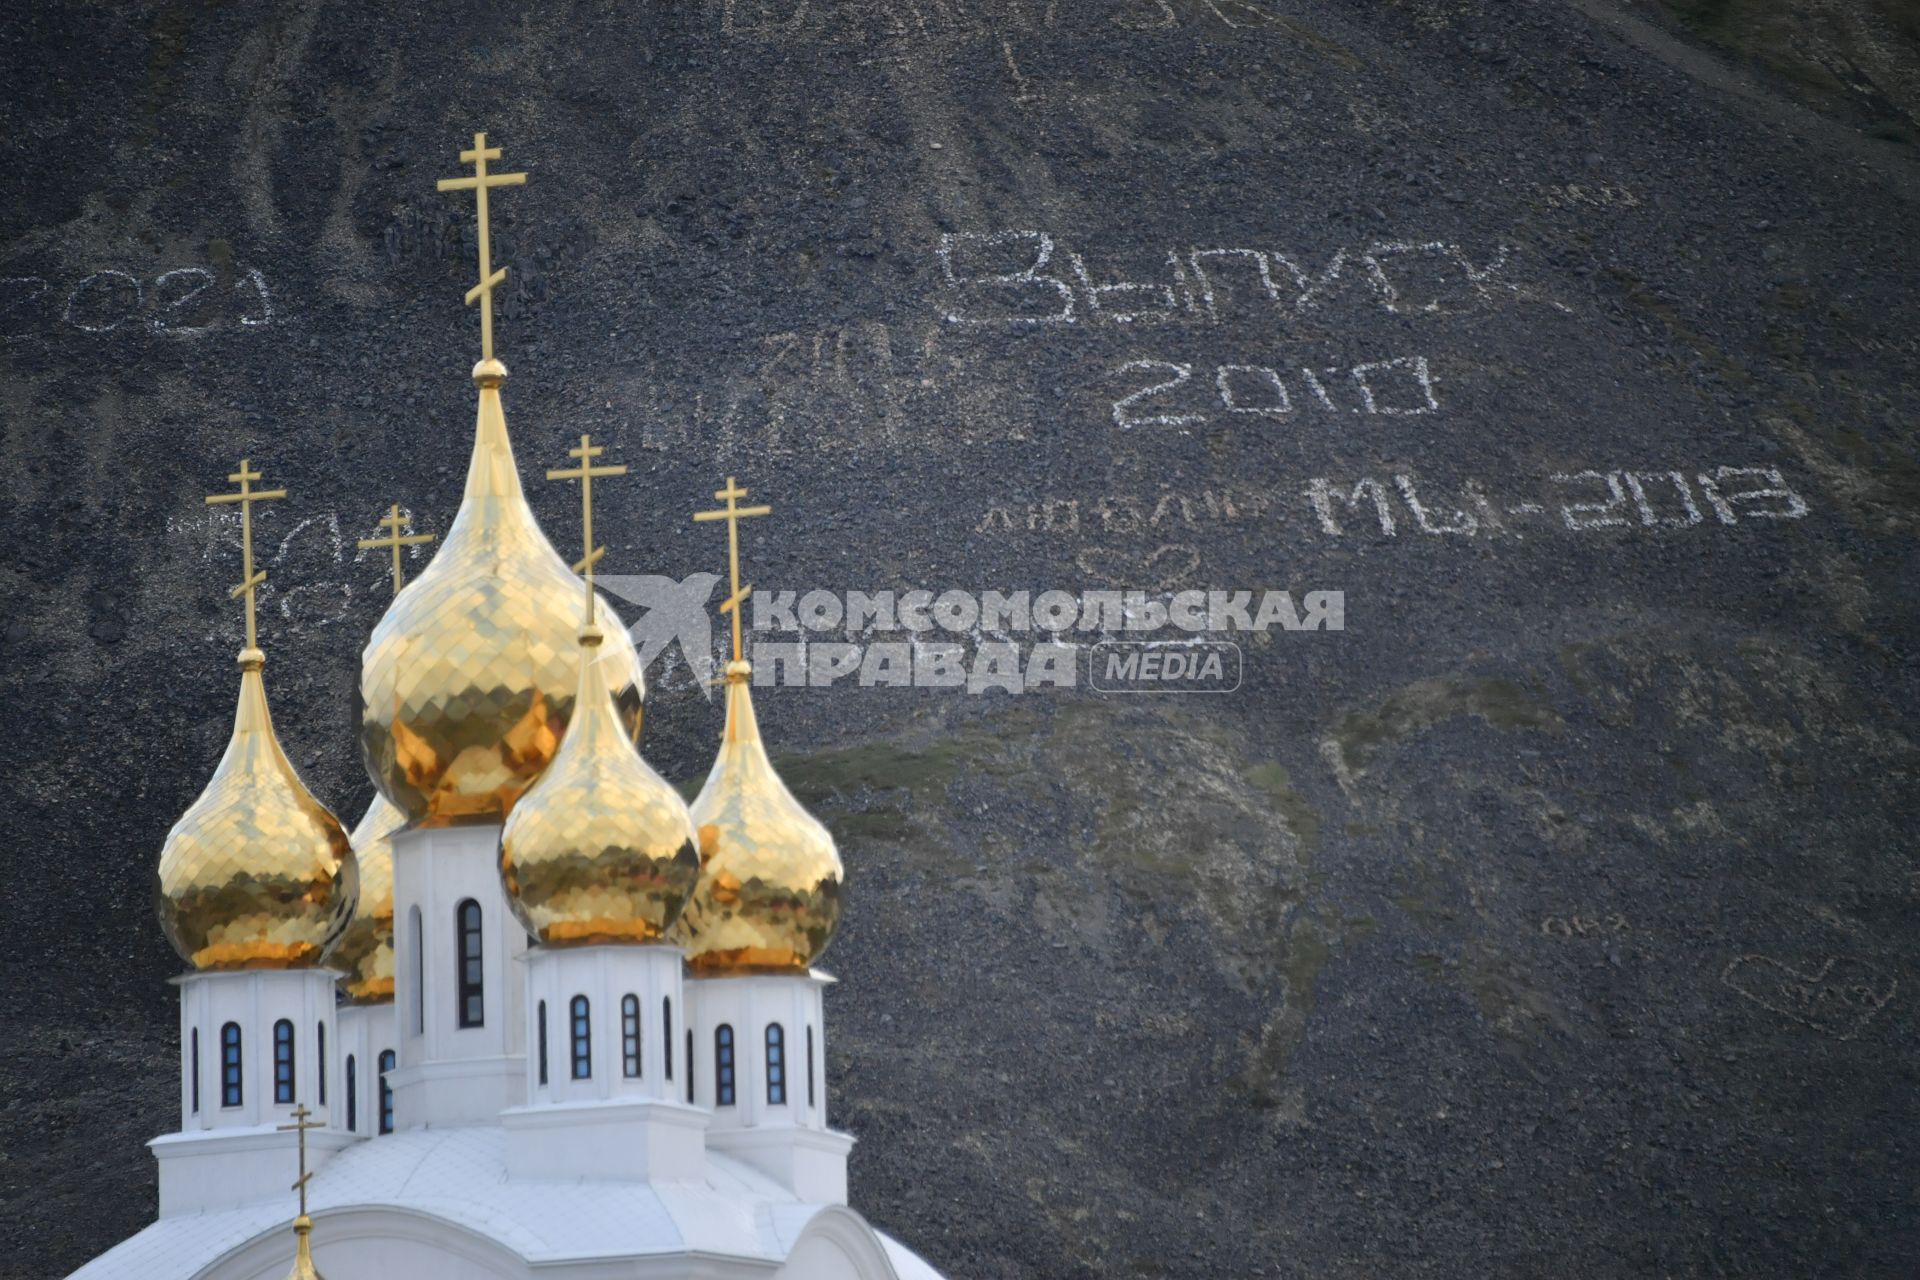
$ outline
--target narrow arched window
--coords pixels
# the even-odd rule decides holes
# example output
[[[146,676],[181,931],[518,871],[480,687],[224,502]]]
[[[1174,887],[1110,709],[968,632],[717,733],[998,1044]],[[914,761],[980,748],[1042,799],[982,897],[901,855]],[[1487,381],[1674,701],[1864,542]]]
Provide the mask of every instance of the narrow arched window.
[[[779,1023],[768,1024],[765,1032],[767,1101],[769,1105],[784,1105],[786,1101],[786,1085],[783,1028]]]
[[[571,1065],[572,1079],[589,1079],[591,1075],[591,1037],[589,1000],[583,995],[577,995],[570,1001]]]
[[[197,1026],[190,1031],[190,1089],[191,1111],[197,1114],[200,1108],[200,1050]]]
[[[536,1032],[538,1044],[537,1049],[537,1081],[540,1086],[546,1086],[548,1081],[547,1011],[546,1003],[543,999],[537,1005]]]
[[[391,1134],[394,1130],[394,1110],[393,1091],[387,1074],[394,1069],[396,1062],[395,1052],[389,1049],[381,1052],[378,1058],[379,1076],[379,1102],[378,1133]]]
[[[816,1106],[814,1058],[814,1034],[813,1029],[810,1024],[806,1028],[806,1056],[807,1104],[810,1109]]]
[[[720,1024],[715,1030],[716,1062],[716,1106],[730,1106],[735,1104],[734,1032],[729,1024]]]
[[[465,899],[456,907],[456,924],[458,979],[458,1026],[462,1028],[482,1027],[484,1023],[484,1003],[482,957],[482,915],[480,905],[473,899]]]
[[[229,1022],[222,1027],[221,1036],[222,1107],[240,1107],[243,1101],[242,1078],[241,1032],[237,1023]]]
[[[416,1034],[423,1034],[425,1021],[424,952],[423,924],[420,910],[417,906],[410,909],[409,926],[413,955],[413,971],[411,977],[411,991]]]
[[[293,1025],[290,1021],[283,1019],[276,1022],[273,1029],[274,1099],[276,1104],[292,1104],[294,1100],[294,1038]]]
[[[663,1055],[665,1080],[672,1080],[674,1071],[673,1054],[672,1004],[670,997],[663,997],[663,1041],[664,1051]],[[689,1061],[689,1080],[691,1080],[691,1065]]]
[[[345,1064],[346,1112],[346,1126],[349,1132],[357,1132],[357,1093],[356,1060],[354,1055],[348,1054]]]
[[[688,1029],[685,1034],[686,1069],[685,1073],[686,1101],[691,1104],[695,1101],[694,1037],[692,1029]]]
[[[641,1074],[641,1057],[642,1049],[639,1000],[636,995],[628,994],[622,998],[622,1037],[623,1075],[628,1078],[639,1078]]]
[[[318,1104],[325,1107],[327,1101],[327,1063],[325,1022],[316,1023],[316,1046],[318,1058],[317,1077]]]

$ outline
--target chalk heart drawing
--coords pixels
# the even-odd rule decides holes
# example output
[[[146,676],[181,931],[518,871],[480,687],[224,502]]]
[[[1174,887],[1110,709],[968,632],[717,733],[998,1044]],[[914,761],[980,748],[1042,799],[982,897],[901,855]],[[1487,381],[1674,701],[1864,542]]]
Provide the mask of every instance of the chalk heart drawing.
[[[1895,995],[1897,981],[1864,961],[1849,957],[1831,957],[1814,969],[1802,971],[1763,956],[1751,955],[1735,958],[1722,973],[1722,982],[1746,999],[1843,1040],[1852,1040]]]
[[[1191,545],[1168,544],[1145,556],[1103,547],[1085,547],[1075,557],[1076,566],[1090,577],[1116,586],[1155,590],[1168,589],[1191,579],[1200,567],[1200,551]]]

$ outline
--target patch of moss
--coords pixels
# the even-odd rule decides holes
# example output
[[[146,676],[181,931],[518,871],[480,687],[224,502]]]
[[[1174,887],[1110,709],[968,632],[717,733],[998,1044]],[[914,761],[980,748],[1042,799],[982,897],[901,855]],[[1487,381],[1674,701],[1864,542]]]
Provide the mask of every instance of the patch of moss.
[[[1500,730],[1557,731],[1563,723],[1540,695],[1506,679],[1449,677],[1416,682],[1395,691],[1369,710],[1348,713],[1333,728],[1330,735],[1350,772],[1362,772],[1377,749],[1421,732],[1443,721],[1471,715]]]
[[[1254,766],[1246,771],[1247,779],[1267,794],[1305,850],[1312,852],[1318,850],[1322,824],[1320,816],[1302,796],[1291,787],[1288,769],[1276,763],[1269,762]]]
[[[972,772],[1004,777],[1015,769],[1003,755],[1006,734],[974,730],[961,732],[917,750],[886,743],[872,743],[807,754],[782,754],[774,762],[790,790],[806,804],[819,803],[838,795],[864,790],[905,791],[921,798]]]
[[[1884,119],[1901,64],[1910,64],[1920,42],[1920,0],[1856,0],[1844,6],[1811,6],[1792,0],[1665,0],[1665,5],[1681,25],[1696,36],[1776,74],[1802,99],[1819,110],[1851,116],[1871,136],[1912,143],[1915,121],[1905,118]]]

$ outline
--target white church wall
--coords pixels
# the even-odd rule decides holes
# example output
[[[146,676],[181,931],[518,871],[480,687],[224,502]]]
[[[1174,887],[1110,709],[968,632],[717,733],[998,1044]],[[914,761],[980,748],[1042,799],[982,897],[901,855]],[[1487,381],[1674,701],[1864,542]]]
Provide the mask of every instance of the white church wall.
[[[283,1200],[297,1176],[299,1166],[296,1134],[268,1125],[162,1135],[148,1144],[156,1159],[160,1218],[218,1210],[269,1200]],[[307,1142],[309,1170],[318,1169],[331,1155],[359,1140],[331,1128],[309,1131]]]
[[[826,1129],[825,1042],[822,992],[831,979],[817,973],[804,976],[761,975],[691,979],[686,985],[693,1018],[696,1102],[715,1113],[714,1131],[781,1125]],[[730,1102],[723,1094],[720,1058],[720,1031],[730,1028],[733,1048],[733,1088]],[[779,1089],[771,1088],[767,1032],[777,1026],[780,1034]]]
[[[399,1034],[399,1068],[389,1076],[395,1090],[397,1125],[402,1128],[484,1122],[525,1099],[524,957],[529,939],[507,906],[497,870],[499,827],[490,825],[408,830],[394,835],[396,1012]],[[459,908],[470,899],[480,909],[480,995],[478,1024],[462,1025]]]
[[[510,1178],[644,1181],[657,1183],[697,1181],[705,1176],[705,1135],[709,1116],[694,1106],[654,1099],[629,1099],[547,1104],[504,1111],[499,1119],[507,1138],[506,1164]]]
[[[363,1137],[379,1135],[381,1127],[381,1055],[391,1052],[397,1069],[398,1044],[397,1015],[392,1001],[377,1004],[342,1006],[337,1013],[339,1050],[335,1053],[334,1076],[340,1087],[340,1100],[332,1106],[336,1126]]]
[[[766,1173],[802,1199],[814,1203],[845,1204],[847,1193],[847,1159],[855,1140],[827,1129],[823,992],[830,978],[818,972],[804,976],[760,975],[692,979],[686,984],[694,1023],[695,1097],[714,1117],[707,1141],[712,1150],[734,1155]],[[724,1070],[723,1053],[732,1045],[731,1090]],[[769,1029],[778,1029],[778,1050],[770,1044]]]
[[[338,974],[330,970],[292,969],[197,973],[174,979],[181,999],[180,1094],[182,1133],[285,1123],[297,1105],[305,1104],[322,1123],[330,1123],[329,1110],[339,1101],[337,1073],[332,1070],[337,1034],[334,989]],[[276,1097],[276,1027],[283,1021],[290,1027],[293,1076],[291,1093]],[[227,1028],[238,1032],[239,1100],[235,1102],[226,1088]],[[323,1068],[327,1099],[320,1100]]]
[[[679,1082],[667,1073],[668,1064],[681,1054],[667,1055],[667,1009],[672,1007],[677,1027],[685,1006],[682,951],[672,946],[602,945],[560,948],[532,947],[528,954],[525,1016],[528,1036],[528,1105],[641,1097],[680,1101]],[[575,1050],[575,1000],[584,998],[587,1021],[586,1074],[578,1073]],[[630,996],[635,1035],[629,1044],[625,1003]],[[544,1005],[545,1038],[540,1038]]]

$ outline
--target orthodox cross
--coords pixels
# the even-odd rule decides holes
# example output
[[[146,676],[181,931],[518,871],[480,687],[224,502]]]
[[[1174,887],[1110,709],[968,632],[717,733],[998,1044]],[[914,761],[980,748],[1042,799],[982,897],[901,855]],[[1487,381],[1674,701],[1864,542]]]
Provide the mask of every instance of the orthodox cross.
[[[389,515],[378,522],[379,526],[389,531],[387,536],[357,540],[356,546],[362,549],[391,548],[392,558],[393,593],[396,597],[403,587],[405,579],[401,553],[402,546],[422,544],[433,541],[436,535],[419,533],[402,535],[401,529],[410,523],[410,514],[404,518],[397,503],[391,505]]]
[[[299,1178],[292,1186],[299,1194],[299,1216],[304,1219],[307,1215],[307,1186],[312,1178],[306,1167],[306,1132],[311,1129],[325,1127],[319,1122],[311,1120],[312,1113],[302,1104],[291,1113],[296,1123],[277,1126],[279,1131],[297,1131],[298,1140]]]
[[[241,509],[242,523],[243,581],[230,590],[230,598],[245,596],[246,649],[256,649],[256,602],[255,589],[266,581],[266,571],[254,569],[251,527],[251,507],[254,502],[284,498],[288,492],[284,489],[254,490],[251,483],[262,478],[262,474],[250,469],[249,460],[243,459],[238,472],[229,475],[226,479],[239,485],[239,492],[206,496],[206,505],[238,503]]]
[[[546,474],[549,480],[579,480],[581,484],[581,498],[583,529],[583,558],[571,567],[585,576],[585,614],[587,626],[594,622],[593,566],[605,553],[605,547],[595,547],[592,520],[591,488],[593,480],[598,477],[626,475],[628,468],[624,465],[596,466],[592,460],[603,455],[604,447],[592,445],[589,434],[582,433],[579,447],[569,450],[568,456],[579,460],[580,465],[575,468],[549,470]]]
[[[714,493],[715,498],[724,500],[727,504],[724,509],[694,513],[695,523],[725,519],[728,525],[729,545],[730,596],[720,607],[722,612],[731,613],[733,662],[742,661],[742,635],[741,608],[753,589],[750,585],[744,585],[740,582],[738,521],[745,518],[768,515],[772,512],[770,506],[739,507],[736,499],[747,497],[748,491],[737,486],[736,479],[730,475],[726,489]]]
[[[480,300],[483,362],[493,360],[491,297],[494,289],[506,279],[506,268],[492,269],[490,253],[488,191],[492,187],[525,185],[527,175],[523,173],[498,174],[488,172],[487,161],[501,159],[501,149],[487,147],[485,133],[475,133],[473,149],[460,152],[460,160],[475,166],[474,176],[439,180],[438,191],[473,190],[476,194],[477,210],[479,282],[466,293],[465,301],[469,306]]]

